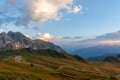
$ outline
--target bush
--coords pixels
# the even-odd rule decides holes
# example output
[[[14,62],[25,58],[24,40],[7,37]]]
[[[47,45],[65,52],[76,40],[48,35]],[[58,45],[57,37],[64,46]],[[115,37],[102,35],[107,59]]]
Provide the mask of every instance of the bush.
[[[112,76],[110,76],[109,80],[118,80],[118,79]]]
[[[31,67],[34,67],[34,64],[30,64]]]

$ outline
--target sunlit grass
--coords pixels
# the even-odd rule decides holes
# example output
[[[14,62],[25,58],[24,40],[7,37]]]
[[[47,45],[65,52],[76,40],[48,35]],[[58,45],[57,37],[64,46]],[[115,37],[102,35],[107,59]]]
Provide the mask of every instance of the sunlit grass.
[[[0,59],[1,57],[0,64],[0,80],[109,80],[110,75],[113,74],[119,74],[120,70],[120,66],[118,65],[113,64],[105,62],[95,61],[90,62],[90,61],[87,63],[79,61],[75,59],[58,58],[51,56],[43,55],[43,54],[41,55],[36,52],[34,53],[35,52],[30,53],[29,51],[24,50],[22,51],[15,51],[4,52],[4,54],[0,54]],[[21,62],[31,63],[30,64],[18,63],[11,59],[5,60],[3,59],[13,55],[18,55],[22,56]],[[93,66],[96,68],[100,69],[103,72],[101,73],[99,72],[94,70],[94,69],[90,67]],[[66,66],[64,67],[59,70],[60,65],[61,66]],[[34,65],[36,64],[41,65],[39,66],[38,66]],[[75,68],[73,68],[69,66],[73,66]],[[29,65],[32,64],[33,64],[32,68],[31,65]],[[73,69],[76,68],[77,70]],[[44,66],[42,67],[39,67],[41,66]],[[47,68],[49,69],[44,69]]]

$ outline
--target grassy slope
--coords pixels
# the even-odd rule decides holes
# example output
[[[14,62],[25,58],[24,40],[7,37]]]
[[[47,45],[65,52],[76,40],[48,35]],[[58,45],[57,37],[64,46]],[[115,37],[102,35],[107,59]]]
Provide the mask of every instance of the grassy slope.
[[[65,54],[59,54],[56,52],[48,50],[38,51],[32,51],[28,49],[21,49],[23,50],[18,50],[10,51],[12,50],[1,52],[0,55],[0,80],[109,80],[110,73],[111,74],[118,74],[120,71],[120,66],[118,65],[111,64],[106,62],[101,62],[97,61],[89,62],[85,63],[87,62],[77,60],[70,56]],[[31,63],[35,66],[32,67],[28,64],[18,63],[9,59],[5,61],[2,59],[5,59],[13,55],[21,55],[23,60],[22,61],[29,63]],[[92,68],[91,66],[93,66],[101,70],[101,72],[98,71]],[[43,65],[42,66],[44,67],[37,66],[33,64]],[[59,70],[59,69],[61,65],[62,69]],[[78,57],[77,58],[78,60]],[[71,66],[73,67],[70,67]]]

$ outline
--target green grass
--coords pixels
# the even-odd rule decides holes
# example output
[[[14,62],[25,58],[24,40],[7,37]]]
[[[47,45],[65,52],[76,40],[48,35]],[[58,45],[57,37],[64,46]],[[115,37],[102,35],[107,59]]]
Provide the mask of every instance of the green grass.
[[[111,74],[118,74],[120,71],[120,66],[118,65],[113,64],[104,62],[95,61],[91,62],[81,58],[78,56],[72,56],[61,53],[62,54],[55,52],[57,51],[45,50],[40,50],[36,51],[28,49],[23,49],[21,50],[12,50],[4,51],[0,52],[0,80],[109,80],[109,78]],[[9,59],[5,61],[3,59],[10,57],[8,56],[12,56],[14,55],[18,55],[22,56],[22,61],[20,62],[25,62],[32,63],[34,66],[32,68],[30,64],[26,64],[18,63],[13,60]],[[97,68],[98,68],[104,72],[102,73],[100,73],[94,70],[89,68],[84,71],[76,71],[75,69],[71,68],[69,66],[73,66],[79,70],[80,70],[85,67],[89,66],[93,66]],[[34,64],[37,64],[48,68],[50,69],[44,69],[44,68],[39,66],[35,66]],[[60,70],[57,69],[61,66],[68,66],[68,67],[65,67]]]
[[[15,72],[17,73],[5,72],[0,72],[0,80],[42,80],[42,79],[38,77],[31,74],[25,74],[19,73]]]

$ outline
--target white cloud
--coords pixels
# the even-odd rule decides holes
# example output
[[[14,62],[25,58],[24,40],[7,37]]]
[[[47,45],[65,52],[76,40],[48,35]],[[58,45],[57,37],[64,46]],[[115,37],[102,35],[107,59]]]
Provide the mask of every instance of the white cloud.
[[[54,44],[58,45],[67,50],[73,50],[74,48],[74,46],[75,48],[77,44],[74,43],[74,41],[77,41],[82,39],[84,37],[80,36],[63,36],[65,37],[59,36],[54,36],[49,33],[43,33],[45,34],[39,33],[33,38],[36,39],[40,39],[41,40],[53,42]],[[78,48],[79,48],[79,47],[78,46]]]
[[[74,13],[78,13],[81,9],[81,5],[80,7],[76,6],[73,10]]]
[[[39,33],[38,33],[36,37],[36,39],[38,39],[46,41],[51,41],[53,38],[53,36],[48,33],[43,34]]]
[[[23,35],[31,39],[33,38],[29,35],[27,34],[26,34]]]
[[[61,15],[60,14],[60,10],[65,9],[71,8],[72,3],[73,5],[73,0],[26,0],[26,8],[27,10],[25,11],[29,11],[29,14],[32,19],[32,20],[39,21],[46,21],[50,19],[52,19],[59,20],[59,19]],[[79,10],[78,11],[79,7],[75,7],[74,11],[76,12],[80,11]]]
[[[74,5],[74,0],[7,0],[8,4],[10,4],[17,8],[16,6],[17,2],[21,2],[21,3],[25,5],[17,10],[19,11],[17,12],[20,12],[20,15],[15,18],[16,21],[17,19],[16,23],[17,25],[21,25],[21,24],[25,26],[29,24],[31,21],[40,22],[46,21],[51,19],[54,20],[59,20],[62,16],[63,14],[61,10],[65,10],[69,13],[75,13],[75,14],[81,11],[81,6]]]
[[[80,5],[78,6],[76,6],[72,9],[68,9],[68,12],[71,13],[75,13],[75,14],[81,11],[82,10],[82,6]]]
[[[59,36],[54,36],[49,33],[43,33],[45,34],[39,33],[33,38],[38,39],[40,39],[46,41],[50,41],[56,43],[61,43],[61,41],[64,45],[64,41],[66,43],[70,42],[74,40],[79,40],[83,38],[82,36],[73,36],[75,37],[69,36],[63,36],[65,37]]]

